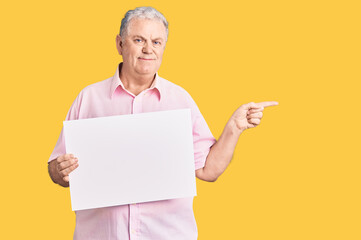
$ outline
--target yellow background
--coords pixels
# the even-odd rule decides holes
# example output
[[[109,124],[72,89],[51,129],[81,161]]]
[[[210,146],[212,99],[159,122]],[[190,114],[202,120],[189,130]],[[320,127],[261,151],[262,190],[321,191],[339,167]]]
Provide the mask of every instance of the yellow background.
[[[122,17],[127,10],[144,5],[151,5],[163,13],[170,23],[170,34],[159,75],[185,88],[196,101],[215,137],[219,137],[227,120],[238,106],[245,103],[272,100],[278,101],[281,105],[266,109],[260,127],[244,132],[239,141],[234,158],[228,169],[215,183],[197,181],[198,195],[193,203],[199,231],[199,240],[238,239],[252,240],[265,239],[285,240],[294,239],[361,239],[360,154],[360,51],[360,1],[280,1],[140,1],[21,1],[1,2],[0,12],[1,28],[1,95],[1,239],[71,239],[75,224],[75,215],[71,210],[69,190],[52,184],[47,172],[47,161],[59,135],[63,121],[71,104],[81,89],[90,84],[111,77],[121,59],[115,48],[115,39]]]

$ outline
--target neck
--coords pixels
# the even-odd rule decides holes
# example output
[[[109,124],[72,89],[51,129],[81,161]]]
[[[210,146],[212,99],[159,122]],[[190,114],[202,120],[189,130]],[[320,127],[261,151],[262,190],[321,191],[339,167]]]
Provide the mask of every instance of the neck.
[[[138,94],[151,86],[155,78],[155,74],[143,75],[136,75],[129,73],[123,69],[120,70],[119,76],[125,88],[126,89],[135,95],[139,95]]]

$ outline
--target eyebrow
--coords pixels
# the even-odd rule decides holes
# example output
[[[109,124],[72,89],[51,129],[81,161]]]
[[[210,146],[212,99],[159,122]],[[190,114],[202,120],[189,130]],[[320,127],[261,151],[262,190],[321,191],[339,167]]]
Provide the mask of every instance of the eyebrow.
[[[151,40],[164,40],[164,39],[160,37],[158,37],[156,38]]]
[[[146,38],[140,35],[134,35],[133,38],[137,38],[146,39]],[[158,38],[152,39],[152,41],[157,40],[163,40],[163,41],[165,40],[161,37],[156,37]]]
[[[135,35],[131,37],[136,38],[140,38],[145,39],[145,38],[139,35]]]

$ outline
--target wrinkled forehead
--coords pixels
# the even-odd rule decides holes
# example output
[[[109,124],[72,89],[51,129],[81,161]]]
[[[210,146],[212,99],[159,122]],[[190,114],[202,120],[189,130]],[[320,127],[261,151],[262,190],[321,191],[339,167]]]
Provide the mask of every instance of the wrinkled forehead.
[[[154,18],[156,19],[140,18],[134,18],[132,19],[131,19],[128,26],[126,30],[126,35],[131,36],[137,35],[138,36],[157,38],[162,38],[167,41],[167,35],[166,28],[161,20]]]

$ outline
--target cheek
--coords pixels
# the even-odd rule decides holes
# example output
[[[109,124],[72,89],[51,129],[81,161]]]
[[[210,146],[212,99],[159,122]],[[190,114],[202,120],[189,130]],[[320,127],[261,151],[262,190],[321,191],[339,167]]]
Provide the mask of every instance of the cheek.
[[[125,51],[125,49],[123,49],[124,56],[125,55],[130,58],[132,57],[134,58],[138,56],[140,54],[138,54],[140,50],[137,48],[133,46],[132,47],[128,47]]]
[[[162,59],[162,58],[164,51],[165,50],[161,50],[157,52],[158,58],[161,59]]]

